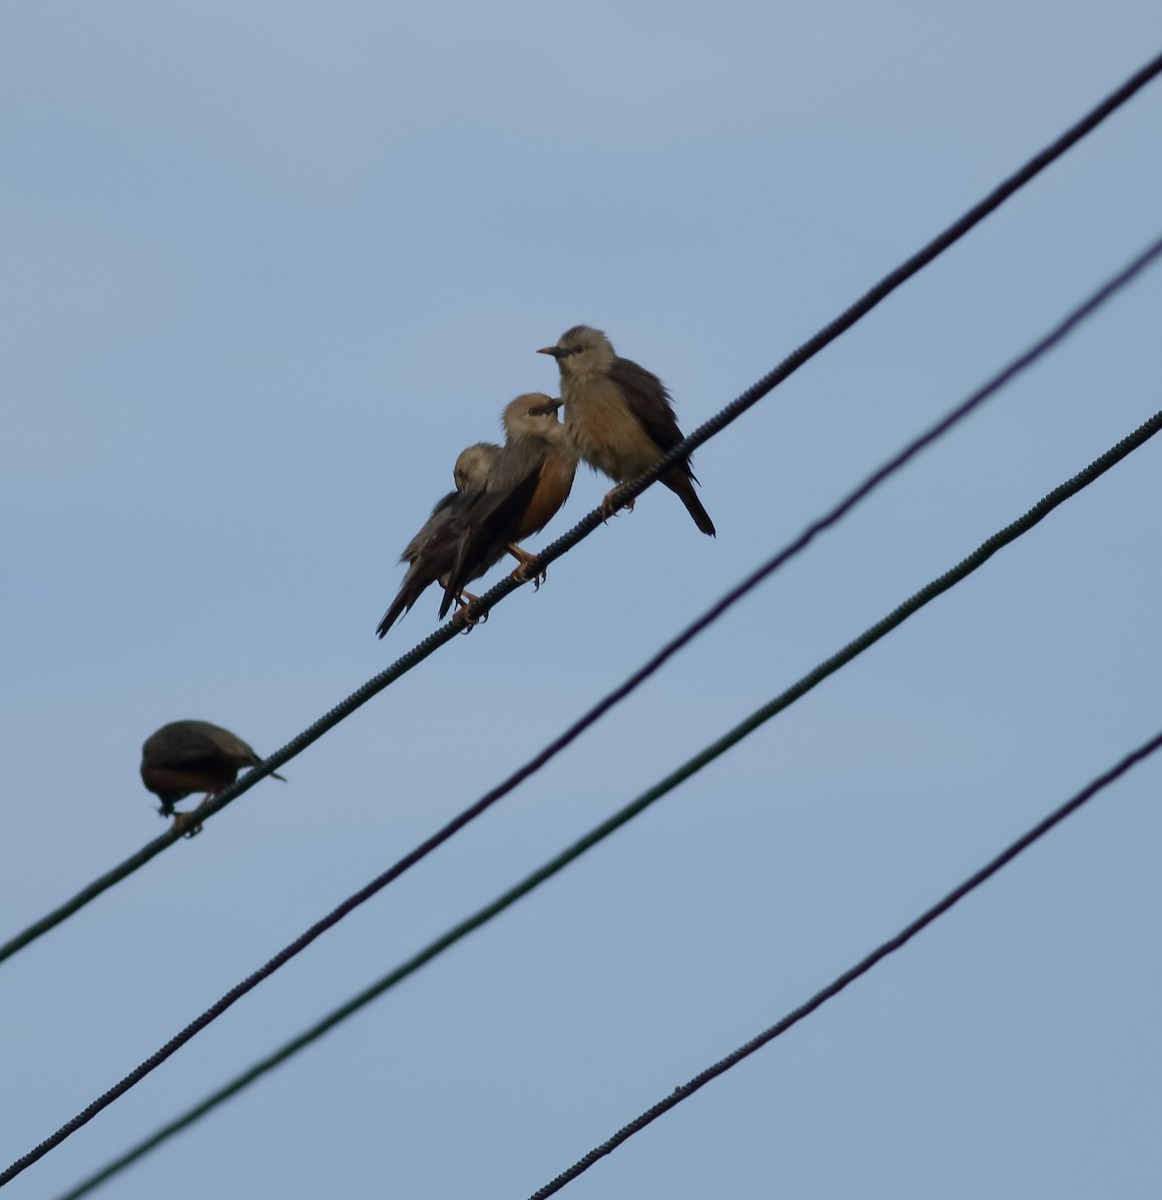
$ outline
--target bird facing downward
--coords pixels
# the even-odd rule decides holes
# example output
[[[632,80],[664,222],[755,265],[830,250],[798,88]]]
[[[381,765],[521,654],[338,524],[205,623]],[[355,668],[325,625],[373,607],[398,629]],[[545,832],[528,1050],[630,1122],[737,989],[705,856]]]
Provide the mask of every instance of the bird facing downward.
[[[241,768],[259,765],[262,760],[249,745],[228,730],[205,721],[183,720],[166,724],[144,742],[140,772],[145,787],[159,797],[162,816],[175,816],[174,803],[194,793],[214,794],[234,782]],[[177,814],[175,826],[189,824],[190,813]],[[272,777],[284,781],[282,776],[272,772]]]
[[[477,490],[482,487],[493,462],[502,447],[490,442],[479,442],[468,447],[460,453],[455,464],[453,475],[456,491],[463,493]]]
[[[464,520],[470,503],[482,489],[493,461],[502,448],[494,444],[481,442],[468,447],[458,456],[453,473],[456,490],[447,494],[437,503],[425,524],[406,546],[399,561],[408,563],[408,570],[397,594],[377,628],[378,637],[383,638],[397,618],[410,608],[429,585],[438,580],[444,583],[455,562],[459,539],[465,528]]]
[[[507,442],[494,459],[479,493],[467,508],[457,548],[456,561],[450,573],[440,614],[445,616],[456,594],[469,582],[483,574],[508,551],[521,562],[515,577],[525,580],[523,572],[533,557],[515,543],[540,531],[565,502],[571,489],[576,462],[556,413],[556,404],[548,395],[533,393],[519,396],[507,405],[502,416]]]
[[[652,466],[683,439],[668,393],[659,378],[633,361],[618,356],[603,331],[579,324],[563,334],[556,345],[538,350],[555,358],[559,367],[567,433],[576,455],[620,484],[637,477]],[[715,526],[693,489],[696,481],[688,456],[684,456],[661,476],[661,482],[680,498],[701,532],[714,537]],[[610,511],[618,507],[618,487],[606,495],[604,507]]]

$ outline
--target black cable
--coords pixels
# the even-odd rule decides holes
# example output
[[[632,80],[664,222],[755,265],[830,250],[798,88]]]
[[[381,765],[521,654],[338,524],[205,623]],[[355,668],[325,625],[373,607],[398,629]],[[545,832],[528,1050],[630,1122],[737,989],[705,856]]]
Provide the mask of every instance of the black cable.
[[[396,984],[543,883],[786,708],[945,591],[983,565],[998,550],[1035,526],[1053,509],[1096,479],[1162,429],[1162,410],[1076,476],[1061,485],[1013,523],[990,538],[956,566],[925,587],[801,679],[525,879],[323,1019],[86,1180],[60,1200],[75,1200],[214,1108]],[[35,1159],[28,1155],[9,1171],[29,1165]],[[99,1110],[92,1106],[80,1115],[87,1120]],[[46,1141],[33,1154],[52,1148]]]
[[[670,1093],[531,1196],[529,1200],[546,1200],[646,1126],[711,1081],[795,1025],[907,942],[1133,766],[1153,753],[1162,745],[1160,732],[1064,803],[892,938],[881,945],[798,1008],[727,1056]]]
[[[669,469],[732,422],[873,309],[892,292],[935,259],[1130,98],[1162,70],[1162,54],[1158,54],[1102,102],[930,242],[884,278],[815,335],[786,357],[779,365],[697,429],[639,477],[618,487],[619,503],[632,500]],[[530,576],[558,558],[606,519],[602,508],[591,513],[525,567]],[[476,614],[486,613],[494,602],[520,585],[506,579],[482,596],[472,611]]]
[[[1126,102],[1162,71],[1162,57],[1160,53],[1057,139],[1007,179],[930,243],[883,279],[831,323],[788,356],[778,366],[676,446],[654,468],[622,487],[625,499],[637,497],[663,471],[729,424],[960,238]],[[203,823],[267,775],[276,770],[452,638],[459,629],[448,622],[370,680],[255,768],[197,807],[197,820]],[[47,932],[170,846],[181,835],[170,829],[0,947],[0,963]],[[603,524],[602,510],[597,507],[529,564],[529,576],[553,562]],[[521,585],[508,576],[479,598],[471,610],[479,617]]]

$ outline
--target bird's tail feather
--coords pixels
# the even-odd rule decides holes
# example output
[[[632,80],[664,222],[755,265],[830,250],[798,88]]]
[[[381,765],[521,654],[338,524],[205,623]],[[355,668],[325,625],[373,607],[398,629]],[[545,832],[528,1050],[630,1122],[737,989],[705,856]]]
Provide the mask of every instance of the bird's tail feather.
[[[377,636],[382,639],[394,623],[403,613],[411,608],[430,580],[420,583],[409,570],[395,598],[383,617],[377,629]]]
[[[680,498],[701,532],[709,536],[716,536],[716,530],[713,522],[694,490],[692,476],[674,469],[662,478],[662,482]]]

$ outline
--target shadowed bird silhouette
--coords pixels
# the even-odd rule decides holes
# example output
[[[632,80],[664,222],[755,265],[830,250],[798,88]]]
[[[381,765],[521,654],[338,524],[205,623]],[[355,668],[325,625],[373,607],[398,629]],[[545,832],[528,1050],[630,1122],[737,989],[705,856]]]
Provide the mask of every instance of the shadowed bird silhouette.
[[[175,827],[192,833],[201,827],[188,828],[193,822],[191,813],[175,813],[174,803],[194,793],[214,794],[234,782],[241,768],[259,765],[262,760],[250,746],[228,730],[208,722],[196,720],[182,720],[167,724],[150,736],[143,745],[140,773],[145,787],[159,797],[161,816],[175,816]],[[284,781],[282,776],[272,772],[271,777]]]
[[[577,456],[621,484],[642,474],[682,440],[668,392],[658,377],[633,361],[618,356],[603,331],[579,324],[562,335],[557,344],[537,351],[555,357],[560,372],[562,400],[565,408],[565,428]],[[715,536],[715,526],[696,494],[689,456],[684,456],[660,477],[662,483],[679,497],[702,533]],[[621,505],[618,486],[607,493],[602,504],[607,516]]]
[[[482,575],[508,552],[519,560],[514,577],[527,582],[526,565],[534,558],[515,543],[540,531],[563,505],[571,490],[576,463],[555,410],[559,404],[541,392],[520,395],[507,405],[501,418],[507,441],[492,462],[482,488],[467,508],[439,616],[443,618],[466,583]]]
[[[490,467],[501,448],[495,444],[482,442],[466,448],[458,457],[453,474],[456,490],[447,494],[437,503],[425,524],[406,546],[399,561],[410,564],[398,592],[377,628],[377,635],[382,638],[401,614],[410,609],[425,589],[433,582],[445,583],[455,563],[461,534],[465,528],[465,517],[472,500],[482,489]]]

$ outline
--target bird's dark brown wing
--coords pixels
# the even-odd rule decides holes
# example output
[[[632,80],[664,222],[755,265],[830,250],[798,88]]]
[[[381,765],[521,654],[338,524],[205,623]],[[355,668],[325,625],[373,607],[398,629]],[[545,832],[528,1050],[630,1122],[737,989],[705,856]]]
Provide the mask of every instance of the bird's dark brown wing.
[[[143,747],[143,764],[156,767],[182,767],[224,757],[243,756],[254,753],[246,744],[227,731],[209,727],[202,722],[180,722],[164,727],[146,741]]]
[[[631,411],[641,423],[650,438],[665,454],[682,440],[683,435],[677,423],[668,392],[658,377],[631,360],[616,356],[610,368],[609,377],[619,388]],[[693,479],[689,457],[685,456],[676,466]]]
[[[451,507],[461,494],[457,491],[451,491],[438,501],[428,519],[415,536],[411,539],[401,555],[399,561],[410,563],[414,562],[429,541],[439,536],[452,517]]]
[[[456,560],[449,577],[439,615],[442,619],[467,583],[483,574],[503,556],[536,493],[542,468],[550,451],[548,444],[541,438],[522,436],[507,444],[496,458],[484,489],[470,504],[457,549]]]
[[[438,503],[424,526],[408,544],[401,559],[410,564],[396,596],[377,627],[377,635],[382,638],[401,614],[410,609],[427,587],[449,573],[455,564],[461,537],[466,528],[465,520],[473,499],[478,493],[466,494],[451,492]]]

